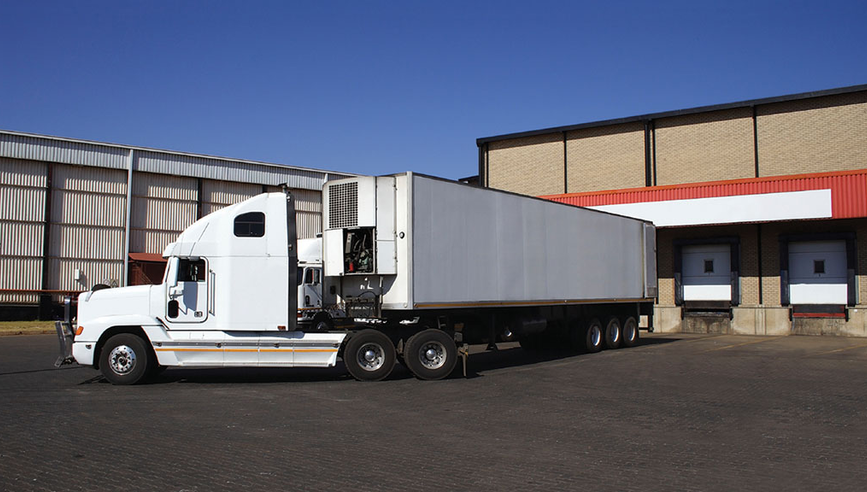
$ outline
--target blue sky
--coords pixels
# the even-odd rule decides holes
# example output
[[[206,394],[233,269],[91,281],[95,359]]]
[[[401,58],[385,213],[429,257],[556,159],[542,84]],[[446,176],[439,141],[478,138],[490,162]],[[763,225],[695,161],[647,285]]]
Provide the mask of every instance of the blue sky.
[[[76,1],[0,0],[0,129],[45,134],[366,174],[416,171],[455,179],[477,173],[477,138],[536,129],[867,83],[867,1],[586,2],[510,1],[313,1]]]

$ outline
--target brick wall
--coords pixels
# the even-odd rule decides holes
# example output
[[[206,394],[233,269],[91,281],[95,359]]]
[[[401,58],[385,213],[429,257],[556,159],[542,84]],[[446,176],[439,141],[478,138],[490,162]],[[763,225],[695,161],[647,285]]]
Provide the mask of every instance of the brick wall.
[[[765,176],[784,175],[867,168],[867,92],[862,92],[774,104],[757,107],[757,129],[760,175]]]
[[[569,193],[607,190],[619,188],[640,187],[645,185],[645,165],[644,124],[639,122],[629,124],[589,128],[567,133],[567,180]]]
[[[733,110],[709,112],[661,119],[656,122],[656,168],[658,185],[665,185],[755,177],[752,112],[748,107]]]
[[[488,187],[533,196],[564,193],[564,147],[562,133],[555,133],[546,135],[494,142],[490,143],[488,149]]]
[[[758,144],[759,175],[763,176],[784,175],[867,168],[867,92],[859,92],[756,106],[756,131],[754,135],[751,107],[656,119],[651,144],[655,139],[656,149],[651,148],[658,185],[713,181],[755,177],[756,140]],[[490,187],[531,195],[597,191],[645,186],[645,155],[643,121],[569,131],[567,136],[564,171],[563,132],[490,142],[488,176]]]

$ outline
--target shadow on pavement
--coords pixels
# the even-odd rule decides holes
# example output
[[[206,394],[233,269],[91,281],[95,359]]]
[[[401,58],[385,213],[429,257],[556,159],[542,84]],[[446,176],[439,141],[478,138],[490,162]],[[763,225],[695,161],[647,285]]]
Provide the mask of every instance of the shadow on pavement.
[[[190,384],[214,384],[316,382],[354,380],[346,371],[341,361],[334,368],[170,368],[142,384],[151,385],[175,383]],[[515,344],[510,344],[507,348],[491,351],[474,352],[470,355],[467,366],[467,379],[483,377],[486,372],[507,368],[526,366],[571,358],[592,357],[597,354],[558,348],[528,351]],[[411,379],[415,376],[401,364],[396,363],[393,371],[386,381],[393,381]],[[672,343],[681,339],[673,337],[641,338],[635,347]],[[449,379],[463,379],[460,359]],[[109,383],[101,375],[82,382],[80,384]],[[622,348],[616,350],[631,350]]]

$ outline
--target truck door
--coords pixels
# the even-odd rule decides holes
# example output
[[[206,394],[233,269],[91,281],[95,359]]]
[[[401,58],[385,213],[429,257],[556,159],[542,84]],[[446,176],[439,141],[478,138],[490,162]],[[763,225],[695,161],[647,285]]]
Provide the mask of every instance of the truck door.
[[[200,323],[205,321],[208,316],[207,264],[205,259],[178,259],[177,274],[176,280],[168,285],[167,292],[167,305],[166,318],[173,323]]]
[[[317,307],[322,307],[322,272],[320,267],[307,267],[303,269],[302,284],[302,294],[299,300],[300,307],[306,308]]]

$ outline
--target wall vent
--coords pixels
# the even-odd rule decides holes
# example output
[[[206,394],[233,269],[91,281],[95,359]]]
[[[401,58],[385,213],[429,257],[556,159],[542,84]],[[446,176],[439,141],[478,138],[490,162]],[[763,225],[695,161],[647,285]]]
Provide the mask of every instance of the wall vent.
[[[335,229],[353,227],[357,227],[358,223],[358,182],[348,182],[329,185],[329,199],[328,210],[329,220],[328,229]]]

